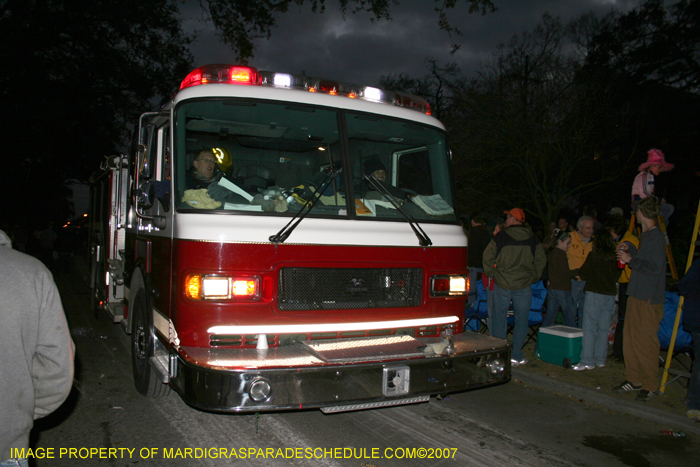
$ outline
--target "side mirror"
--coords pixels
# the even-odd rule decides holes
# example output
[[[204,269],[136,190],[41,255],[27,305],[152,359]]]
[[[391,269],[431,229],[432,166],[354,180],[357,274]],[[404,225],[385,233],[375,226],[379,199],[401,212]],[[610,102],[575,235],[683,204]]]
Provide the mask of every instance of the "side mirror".
[[[139,170],[140,178],[147,179],[152,178],[152,170],[149,163],[149,160],[146,148],[144,145],[139,145],[137,149],[137,154],[139,166]]]
[[[144,212],[152,207],[156,201],[155,192],[155,184],[151,181],[146,181],[141,183],[140,187],[133,192],[134,202],[134,211],[137,217],[145,222],[145,224],[152,224],[156,229],[161,230],[167,227],[166,216],[154,215],[145,215]]]
[[[149,181],[144,181],[141,185],[135,192],[136,200],[136,204],[139,208],[144,209],[149,209],[153,206],[155,198],[155,186],[153,182]]]

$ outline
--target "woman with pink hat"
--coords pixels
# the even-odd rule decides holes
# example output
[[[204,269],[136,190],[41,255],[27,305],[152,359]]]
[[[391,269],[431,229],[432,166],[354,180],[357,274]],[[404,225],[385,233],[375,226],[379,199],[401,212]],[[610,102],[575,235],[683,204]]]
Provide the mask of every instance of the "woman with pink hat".
[[[673,170],[674,165],[665,161],[664,153],[657,149],[652,149],[648,151],[648,160],[644,163],[640,165],[638,169],[640,173],[634,179],[632,190],[632,211],[635,212],[637,203],[642,199],[655,194],[655,176],[657,176],[662,172]],[[674,207],[666,203],[665,199],[661,199],[661,214],[664,219],[664,223],[668,225],[670,216],[674,211]]]

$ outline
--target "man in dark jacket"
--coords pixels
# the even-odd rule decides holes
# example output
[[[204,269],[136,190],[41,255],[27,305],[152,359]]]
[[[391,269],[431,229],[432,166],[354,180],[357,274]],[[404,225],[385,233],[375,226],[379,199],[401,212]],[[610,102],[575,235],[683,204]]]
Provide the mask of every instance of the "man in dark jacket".
[[[700,420],[700,359],[697,358],[700,353],[700,260],[696,260],[692,265],[678,284],[679,293],[684,296],[683,317],[683,328],[692,335],[695,355],[688,389],[687,416],[692,419]]]
[[[483,254],[486,247],[492,238],[491,234],[485,227],[485,220],[482,214],[476,213],[471,216],[471,227],[468,237],[468,250],[469,286],[469,296],[467,306],[468,308],[476,301],[477,280],[481,279],[476,276],[483,272]]]
[[[495,279],[493,316],[490,332],[492,336],[505,339],[507,332],[507,312],[512,299],[515,324],[513,335],[513,347],[511,364],[515,366],[527,363],[522,350],[527,335],[529,314],[532,298],[531,285],[539,280],[546,265],[546,258],[541,244],[530,228],[524,226],[525,216],[522,209],[515,208],[507,211],[506,228],[497,234],[484,251],[483,260],[484,274]]]

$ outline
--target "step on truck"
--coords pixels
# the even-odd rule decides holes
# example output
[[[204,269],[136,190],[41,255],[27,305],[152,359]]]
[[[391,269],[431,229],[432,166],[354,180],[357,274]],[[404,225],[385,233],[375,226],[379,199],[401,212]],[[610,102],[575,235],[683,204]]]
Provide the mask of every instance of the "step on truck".
[[[346,83],[220,64],[198,67],[183,80],[180,89],[162,109],[141,114],[128,154],[106,157],[92,178],[90,219],[91,295],[95,310],[103,310],[130,335],[134,382],[139,393],[154,397],[176,391],[190,406],[209,411],[240,412],[319,408],[326,413],[428,401],[430,397],[503,383],[510,379],[510,349],[505,341],[465,330],[464,315],[468,286],[467,241],[454,210],[454,193],[445,128],[431,114],[428,102],[416,96]]]

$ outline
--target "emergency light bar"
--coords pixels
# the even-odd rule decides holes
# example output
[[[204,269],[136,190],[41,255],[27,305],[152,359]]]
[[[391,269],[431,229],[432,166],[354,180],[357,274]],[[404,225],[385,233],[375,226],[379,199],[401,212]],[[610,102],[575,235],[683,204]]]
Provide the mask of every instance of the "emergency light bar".
[[[419,111],[431,116],[431,108],[427,101],[417,96],[405,93],[384,90],[378,88],[304,76],[264,71],[258,72],[256,68],[237,66],[226,64],[212,64],[199,67],[188,74],[181,84],[180,90],[193,86],[209,84],[230,84],[267,86],[286,89],[302,90],[359,99],[374,102],[390,104]]]

